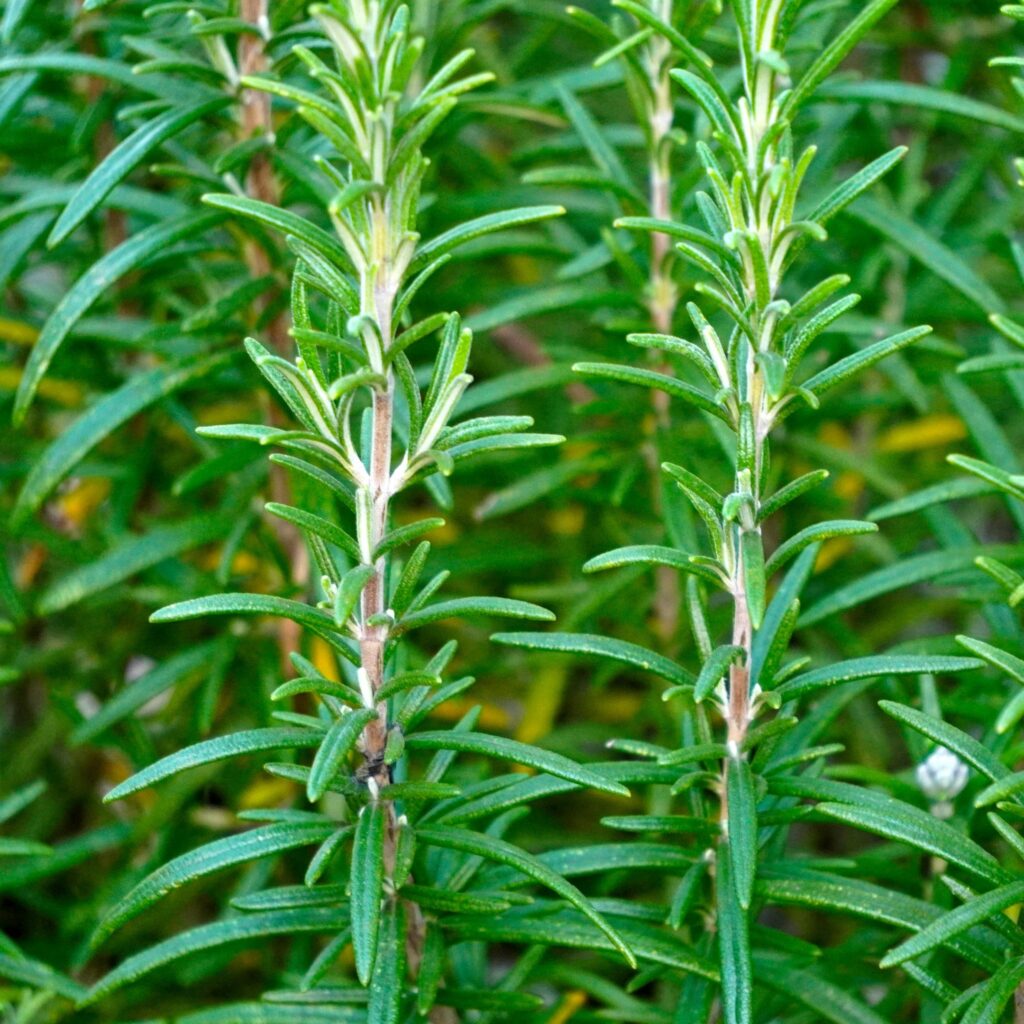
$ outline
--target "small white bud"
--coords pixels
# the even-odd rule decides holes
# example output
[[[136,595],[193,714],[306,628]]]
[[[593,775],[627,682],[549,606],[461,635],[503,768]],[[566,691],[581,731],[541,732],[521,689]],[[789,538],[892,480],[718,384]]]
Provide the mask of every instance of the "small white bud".
[[[936,805],[934,812],[941,817],[949,817],[952,813],[951,801],[963,790],[968,780],[969,770],[966,764],[954,753],[940,744],[918,766],[915,773],[918,785],[925,796]]]

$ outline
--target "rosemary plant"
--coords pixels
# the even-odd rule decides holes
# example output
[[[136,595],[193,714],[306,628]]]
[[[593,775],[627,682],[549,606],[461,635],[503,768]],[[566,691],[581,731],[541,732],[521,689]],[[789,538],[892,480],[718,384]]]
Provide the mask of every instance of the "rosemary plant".
[[[823,541],[877,531],[876,523],[829,519],[767,546],[766,529],[773,515],[826,480],[828,472],[816,469],[770,490],[770,442],[780,424],[802,405],[817,409],[823,396],[855,375],[928,335],[929,326],[903,330],[808,374],[804,359],[825,331],[860,300],[857,295],[835,297],[851,280],[844,274],[831,275],[800,294],[793,294],[787,273],[810,241],[824,241],[826,223],[900,161],[906,149],[897,147],[854,175],[816,206],[801,211],[801,187],[815,156],[815,146],[794,150],[793,123],[818,87],[894,0],[867,3],[798,77],[793,75],[784,51],[800,4],[767,0],[733,5],[740,66],[740,94],[734,98],[706,55],[657,10],[620,0],[642,27],[608,52],[618,54],[659,38],[657,54],[677,53],[687,64],[670,75],[693,100],[710,129],[710,140],[695,143],[711,191],[696,197],[703,224],[698,228],[666,217],[622,218],[616,226],[650,231],[655,281],[667,262],[660,238],[673,238],[675,251],[706,277],[695,286],[701,301],[686,304],[697,342],[660,332],[629,335],[629,342],[675,355],[686,368],[681,377],[639,366],[585,362],[574,367],[591,380],[612,380],[652,387],[721,426],[734,477],[724,493],[681,464],[663,465],[707,530],[710,554],[645,543],[616,549],[587,562],[587,573],[640,564],[684,572],[702,585],[690,588],[687,613],[702,662],[699,672],[665,691],[662,698],[680,702],[682,748],[649,750],[662,765],[686,766],[672,790],[685,799],[693,818],[654,814],[607,818],[606,824],[631,831],[701,833],[709,826],[706,794],[719,796],[719,840],[706,848],[678,887],[667,920],[684,930],[705,896],[714,928],[693,934],[699,953],[707,953],[714,934],[720,973],[717,987],[695,972],[681,986],[675,1021],[702,1021],[719,1010],[729,1024],[754,1020],[755,976],[770,989],[785,977],[786,961],[753,943],[753,919],[761,908],[758,880],[762,859],[780,853],[784,826],[794,815],[778,797],[800,795],[799,784],[789,787],[788,770],[818,754],[796,745],[799,700],[838,682],[886,674],[959,671],[978,666],[978,660],[944,655],[881,655],[808,670],[806,657],[787,661],[786,652],[800,615],[799,595]],[[608,640],[602,653],[646,667],[665,679],[681,673],[655,652]],[[533,648],[586,650],[585,637],[502,634],[500,641]],[[731,606],[731,626],[726,642],[716,644],[709,621],[707,591],[722,593]],[[724,736],[717,740],[707,708],[712,700],[724,723]],[[769,602],[769,581],[794,559],[795,563]],[[612,745],[633,754],[647,752],[643,743],[627,740]]]
[[[291,362],[249,338],[246,350],[296,421],[296,428],[238,425],[202,428],[203,435],[284,447],[276,462],[309,479],[351,513],[354,530],[307,509],[271,502],[268,511],[303,530],[321,572],[321,598],[315,605],[264,594],[225,594],[188,600],[157,611],[152,621],[172,622],[210,615],[275,615],[293,620],[330,645],[340,670],[334,678],[297,651],[291,657],[300,675],[276,688],[273,699],[316,701],[317,713],[275,712],[281,724],[204,741],[163,758],[116,787],[106,799],[118,800],[188,769],[242,754],[281,749],[314,749],[312,764],[276,763],[267,766],[277,776],[302,782],[314,807],[332,792],[343,799],[321,811],[249,810],[243,816],[266,824],[178,857],[141,881],[114,906],[96,935],[97,942],[175,887],[230,865],[294,847],[318,843],[302,886],[266,890],[235,901],[242,914],[199,927],[128,958],[95,985],[82,1002],[91,1004],[170,960],[199,948],[284,933],[321,932],[330,937],[293,992],[275,992],[274,1001],[352,1003],[352,987],[320,986],[345,948],[353,948],[357,980],[368,989],[368,1021],[403,1020],[412,1006],[438,1020],[452,1020],[449,1008],[491,1010],[533,1004],[512,990],[503,994],[446,983],[451,958],[439,923],[446,914],[493,914],[518,902],[513,894],[471,892],[482,859],[513,867],[576,906],[629,962],[634,956],[620,936],[571,883],[501,836],[513,819],[499,817],[485,833],[451,825],[471,795],[442,779],[458,751],[519,761],[568,784],[626,794],[622,785],[561,755],[473,731],[480,709],[469,711],[452,730],[422,729],[423,721],[447,699],[466,691],[472,678],[441,682],[457,646],[452,640],[418,666],[404,639],[411,632],[439,620],[478,615],[544,620],[551,615],[538,605],[501,598],[434,599],[449,573],[420,582],[431,545],[421,537],[444,523],[435,517],[395,523],[395,498],[420,481],[444,497],[437,475],[448,476],[457,462],[485,452],[557,443],[557,436],[528,433],[529,418],[502,416],[454,420],[466,386],[472,336],[455,313],[410,320],[412,299],[459,245],[489,232],[554,216],[559,207],[526,208],[484,216],[421,244],[415,225],[426,161],[421,148],[464,92],[490,79],[487,74],[456,78],[472,53],[461,53],[425,82],[418,73],[422,42],[410,33],[408,9],[388,0],[312,8],[335,59],[333,68],[306,45],[294,49],[320,91],[311,91],[276,77],[245,76],[239,84],[289,100],[334,151],[315,160],[334,188],[327,209],[336,237],[296,214],[243,195],[209,195],[206,202],[286,233],[296,259],[290,317],[299,355]],[[410,348],[439,331],[441,340],[424,388],[410,360]],[[437,751],[420,780],[410,779],[406,751]],[[334,874],[341,849],[350,849],[343,883],[318,884]],[[416,541],[418,546],[399,564],[397,553]],[[516,775],[499,779],[499,787],[521,782]]]

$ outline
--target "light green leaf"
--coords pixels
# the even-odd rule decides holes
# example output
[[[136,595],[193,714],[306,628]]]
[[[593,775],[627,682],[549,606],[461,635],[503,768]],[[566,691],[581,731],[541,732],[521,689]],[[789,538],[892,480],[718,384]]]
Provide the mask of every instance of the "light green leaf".
[[[821,688],[860,679],[892,675],[959,672],[981,667],[981,663],[976,659],[951,656],[916,655],[878,655],[848,660],[803,673],[781,684],[778,691],[785,701]]]
[[[822,803],[817,806],[817,811],[842,822],[899,842],[903,842],[955,864],[974,875],[992,884],[1003,884],[1009,881],[1009,875],[992,855],[946,822],[937,819],[928,812],[894,799],[885,800],[885,806]]]
[[[369,985],[377,956],[380,931],[384,873],[383,855],[387,812],[387,806],[374,800],[363,808],[357,824],[352,853],[351,886],[351,912],[354,950],[357,973],[363,985]]]
[[[832,38],[818,54],[794,87],[785,97],[781,111],[782,116],[791,119],[795,112],[808,100],[818,87],[841,62],[873,25],[895,4],[897,0],[869,0],[860,10],[856,17]]]
[[[695,678],[679,665],[662,655],[633,643],[599,635],[562,633],[500,633],[492,636],[492,642],[535,650],[600,656],[623,663],[653,674],[680,686],[692,686]]]
[[[932,332],[932,328],[928,326],[921,326],[904,331],[875,343],[832,364],[804,382],[803,387],[815,395],[822,395],[844,381],[892,354],[923,338]]]
[[[421,268],[431,261],[473,239],[494,232],[563,215],[565,211],[564,207],[553,205],[541,205],[497,212],[481,216],[450,229],[420,247],[410,267],[410,273]]]
[[[91,944],[94,948],[127,921],[174,890],[196,879],[254,859],[270,856],[286,850],[323,841],[334,831],[334,823],[289,823],[267,825],[214,841],[170,860],[133,887],[106,915],[92,937]]]
[[[728,811],[726,844],[730,861],[730,875],[740,907],[745,911],[749,910],[756,872],[758,840],[757,804],[753,778],[748,761],[737,757],[728,757],[726,764],[726,794]]]
[[[194,238],[221,221],[222,215],[215,213],[189,213],[143,229],[99,259],[65,294],[45,323],[39,338],[31,350],[15,399],[13,421],[17,425],[22,422],[42,378],[59,347],[83,315],[114,281],[146,260],[185,238]],[[153,371],[135,379],[90,409],[79,422],[103,422],[106,428],[101,436],[130,417],[141,408],[180,384],[204,374],[215,364],[215,360],[199,360],[175,369]],[[36,488],[30,490],[27,481],[18,505],[21,520],[38,505],[41,495],[32,506],[29,501],[36,497]],[[79,448],[83,440],[67,441],[69,430],[56,442],[51,451],[61,445]],[[28,480],[38,476],[47,481],[37,461]],[[131,400],[139,401],[143,397],[142,404],[132,409]],[[167,383],[162,386],[159,382],[166,375]],[[177,375],[184,376],[174,384]]]
[[[583,914],[606,936],[632,967],[637,967],[634,955],[615,929],[597,912],[586,898],[576,887],[532,855],[505,841],[492,836],[472,832],[465,829],[451,827],[435,828],[420,826],[417,830],[417,838],[426,844],[460,851],[508,865],[555,892]]]
[[[980,924],[1011,906],[1024,900],[1024,881],[1013,882],[971,899],[966,903],[944,914],[885,955],[878,966],[885,968],[891,967],[918,956],[948,942],[975,925]]]
[[[980,742],[964,732],[933,716],[892,701],[884,700],[879,702],[879,707],[887,714],[937,743],[948,748],[977,770],[992,780],[1001,780],[1009,774],[1009,769]],[[979,667],[981,663],[975,661],[973,667]]]
[[[962,94],[919,83],[896,81],[864,80],[836,82],[824,86],[818,93],[819,98],[834,101],[859,103],[880,102],[951,114],[975,123],[991,125],[1016,133],[1024,133],[1024,119],[1018,118],[1002,108],[972,98]],[[966,130],[973,131],[972,125],[964,125]]]
[[[620,784],[598,774],[562,755],[508,738],[473,732],[457,732],[453,730],[414,733],[407,737],[406,744],[409,749],[448,750],[480,754],[507,760],[526,765],[554,776],[583,786],[618,795],[628,796],[630,791]]]
[[[355,744],[367,724],[378,716],[374,708],[362,708],[351,712],[334,722],[325,735],[313,761],[307,782],[307,797],[310,802],[316,802],[322,797],[338,772],[344,760]]]
[[[313,747],[319,745],[323,734],[307,729],[285,728],[263,728],[226,735],[198,743],[182,749],[161,759],[119,784],[104,797],[104,802],[117,800],[191,768],[249,753],[286,748]]]
[[[79,1006],[92,1005],[111,993],[165,965],[197,952],[220,947],[230,943],[262,940],[274,935],[315,932],[330,933],[338,927],[337,910],[312,908],[241,916],[215,922],[183,932],[126,959],[94,985],[79,1002]]]
[[[113,188],[131,172],[152,150],[179,133],[190,124],[226,107],[232,100],[228,97],[219,97],[193,106],[173,106],[140,127],[121,143],[95,167],[61,213],[46,243],[50,249],[63,240],[103,201]]]
[[[555,618],[554,614],[538,605],[513,599],[493,597],[466,597],[457,598],[427,606],[403,617],[393,631],[396,635],[427,624],[445,619],[479,615],[515,618],[549,622]]]
[[[693,699],[699,703],[708,697],[716,688],[731,665],[745,656],[745,649],[737,645],[723,645],[713,650],[702,666],[693,691]]]
[[[721,581],[720,577],[705,565],[693,562],[688,554],[677,549],[658,545],[634,545],[616,549],[594,557],[584,564],[583,571],[589,573],[638,564],[667,566],[720,585]]]
[[[602,363],[580,362],[573,365],[574,371],[589,378],[608,379],[638,385],[662,391],[671,397],[676,398],[724,421],[729,423],[728,415],[710,396],[674,377],[645,368],[626,365]]]
[[[723,1014],[726,1024],[750,1024],[752,1017],[753,978],[747,913],[740,905],[732,875],[732,855],[717,859],[717,929],[720,967],[721,971]]]
[[[855,520],[831,520],[816,524],[799,531],[781,544],[768,559],[765,566],[765,574],[768,578],[776,571],[810,545],[839,536],[852,536],[878,532],[877,524]]]
[[[239,593],[226,593],[195,598],[175,603],[160,609],[151,615],[150,621],[156,623],[174,622],[215,615],[267,615],[281,617],[320,630],[334,631],[336,627],[332,616],[323,610],[300,602],[265,594]]]

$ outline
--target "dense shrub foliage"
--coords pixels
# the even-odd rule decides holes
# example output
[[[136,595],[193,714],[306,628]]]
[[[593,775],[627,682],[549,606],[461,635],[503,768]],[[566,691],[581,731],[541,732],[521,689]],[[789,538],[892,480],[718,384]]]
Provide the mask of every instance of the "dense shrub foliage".
[[[627,1021],[633,1024],[987,1024],[1024,1019],[1024,747],[1024,460],[1024,251],[1021,247],[1024,9],[934,0],[625,0],[582,6],[495,0],[5,1],[0,19],[0,406],[0,534],[0,1002],[5,1020],[273,1024]]]

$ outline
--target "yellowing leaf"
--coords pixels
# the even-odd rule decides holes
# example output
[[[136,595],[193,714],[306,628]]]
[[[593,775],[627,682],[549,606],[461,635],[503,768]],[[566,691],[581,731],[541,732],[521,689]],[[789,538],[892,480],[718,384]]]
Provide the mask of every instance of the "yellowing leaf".
[[[948,414],[934,414],[908,423],[896,425],[881,434],[877,442],[877,450],[881,452],[905,452],[940,447],[966,437],[966,426],[959,417]]]
[[[28,346],[33,345],[39,337],[39,329],[30,324],[6,318],[0,318],[0,340],[16,344]]]

